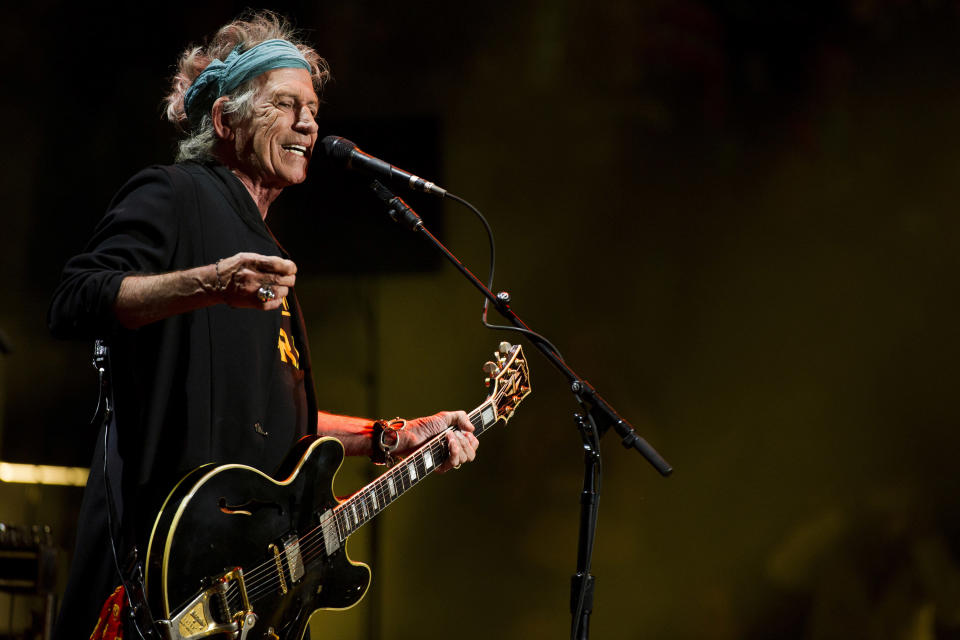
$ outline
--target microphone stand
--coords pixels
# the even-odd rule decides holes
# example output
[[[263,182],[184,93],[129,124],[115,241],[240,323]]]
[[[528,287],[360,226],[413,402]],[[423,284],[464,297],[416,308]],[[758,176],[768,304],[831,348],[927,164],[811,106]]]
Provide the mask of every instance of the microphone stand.
[[[427,229],[419,215],[406,203],[378,181],[374,179],[369,186],[387,206],[389,218],[414,232],[419,232],[457,268],[466,279],[486,297],[503,317],[524,333],[527,337],[568,381],[570,389],[581,410],[573,415],[583,441],[585,466],[579,532],[577,570],[571,580],[571,637],[577,640],[586,640],[589,636],[589,619],[592,612],[595,578],[590,573],[593,542],[597,521],[601,463],[599,447],[600,438],[612,427],[621,438],[623,446],[628,449],[634,448],[663,476],[669,476],[673,470],[664,458],[636,432],[630,423],[619,415],[597,392],[592,386],[576,374],[541,336],[533,331],[510,307],[510,294],[504,291],[495,295],[471,272]]]

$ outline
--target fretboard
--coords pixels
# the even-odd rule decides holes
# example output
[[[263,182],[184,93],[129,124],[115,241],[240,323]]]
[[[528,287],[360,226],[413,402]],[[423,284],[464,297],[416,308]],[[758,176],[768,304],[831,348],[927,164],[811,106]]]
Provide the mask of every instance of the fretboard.
[[[333,518],[338,538],[341,543],[364,524],[372,519],[403,494],[429,475],[449,457],[446,433],[454,428],[449,427],[426,442],[392,468],[335,508]],[[474,433],[477,437],[496,423],[497,413],[493,399],[489,399],[467,415],[475,429]]]

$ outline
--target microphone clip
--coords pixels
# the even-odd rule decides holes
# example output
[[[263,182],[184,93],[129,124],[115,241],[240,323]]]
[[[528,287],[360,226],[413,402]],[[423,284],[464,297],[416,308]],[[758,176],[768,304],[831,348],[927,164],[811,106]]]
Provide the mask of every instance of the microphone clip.
[[[423,226],[423,221],[417,213],[399,197],[377,180],[373,179],[369,185],[372,191],[387,205],[388,211],[388,216],[395,222],[402,224],[412,231],[419,231]]]

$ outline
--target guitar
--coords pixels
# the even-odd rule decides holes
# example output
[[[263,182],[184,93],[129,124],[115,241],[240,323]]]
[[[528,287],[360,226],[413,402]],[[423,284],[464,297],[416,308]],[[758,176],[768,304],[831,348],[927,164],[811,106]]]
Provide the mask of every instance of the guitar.
[[[184,477],[170,493],[156,519],[148,547],[145,580],[145,597],[165,640],[191,640],[216,636],[240,640],[302,640],[311,614],[318,609],[345,609],[353,606],[365,595],[372,575],[367,565],[350,561],[345,546],[348,537],[436,469],[448,456],[446,433],[451,427],[430,439],[375,480],[343,502],[334,497],[331,483],[345,456],[342,444],[332,437],[307,436],[290,452],[277,480],[249,466],[234,464],[201,466]],[[517,406],[531,391],[528,366],[520,347],[502,342],[494,359],[483,366],[491,392],[484,402],[468,414],[478,436],[501,420],[507,424]]]

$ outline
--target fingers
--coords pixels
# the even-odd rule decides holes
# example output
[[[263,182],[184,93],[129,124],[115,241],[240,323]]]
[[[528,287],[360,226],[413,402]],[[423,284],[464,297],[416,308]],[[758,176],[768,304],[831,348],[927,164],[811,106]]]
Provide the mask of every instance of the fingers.
[[[265,274],[288,275],[295,275],[297,271],[296,263],[278,256],[271,256],[248,252],[242,252],[220,260],[220,269],[233,272],[242,269],[247,269]]]
[[[267,310],[273,310],[282,306],[283,300],[289,293],[289,289],[295,285],[297,268],[295,263],[283,258],[252,253],[239,253],[231,257],[223,259],[218,263],[219,286],[224,300],[231,306]]]
[[[265,310],[272,310],[283,306],[284,300],[290,291],[290,287],[282,285],[242,278],[237,286],[228,291],[227,300],[232,306],[257,308]]]
[[[269,274],[264,274],[260,279],[261,285],[281,285],[285,287],[291,287],[295,285],[296,279],[296,275],[280,276]]]
[[[451,415],[450,425],[458,427],[462,431],[472,433],[475,429],[474,425],[471,422],[466,412],[461,410],[462,411],[449,412]]]
[[[447,442],[447,457],[437,470],[442,473],[475,459],[479,441],[473,432],[474,428],[464,411],[447,411],[406,421],[405,426],[397,432],[398,440],[396,449],[391,453],[398,458],[405,458],[432,438],[445,438]]]
[[[469,462],[474,460],[476,456],[476,451],[479,445],[479,441],[473,433],[455,429],[447,432],[447,439],[449,455],[447,461],[437,470],[442,473],[452,469],[457,469],[464,463]]]
[[[276,274],[279,276],[292,276],[296,274],[297,270],[296,264],[292,261],[280,257],[272,256],[264,256],[256,254],[239,254],[251,256],[254,268],[259,271],[266,274]]]
[[[445,431],[448,448],[448,457],[437,471],[442,473],[475,459],[479,442],[474,433],[474,428],[465,411],[443,411],[438,413],[408,421],[407,426],[402,432],[401,445],[397,452],[400,455],[406,455],[430,438]]]
[[[257,274],[265,278],[274,278],[278,280],[294,276],[297,272],[296,264],[292,261],[276,256],[269,256],[252,253],[239,253],[231,257],[222,259],[219,266],[221,274],[231,275],[238,272],[245,271]]]

